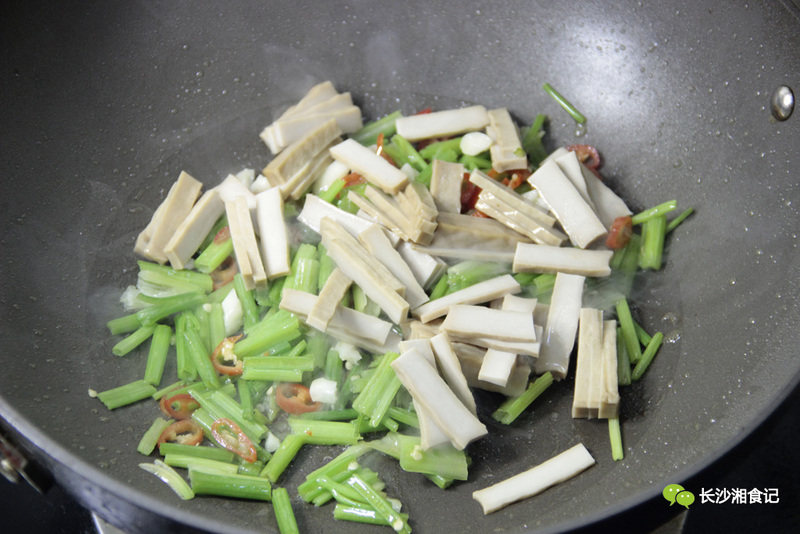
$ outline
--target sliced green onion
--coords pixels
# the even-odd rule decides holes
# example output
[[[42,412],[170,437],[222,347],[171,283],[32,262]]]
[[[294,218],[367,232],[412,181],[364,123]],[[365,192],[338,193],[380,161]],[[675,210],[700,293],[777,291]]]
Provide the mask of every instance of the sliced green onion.
[[[610,442],[612,454],[612,459],[615,461],[621,461],[624,457],[624,452],[623,448],[620,424],[618,416],[612,418],[608,418],[608,426]]]
[[[148,456],[152,453],[155,448],[159,438],[165,429],[175,421],[171,420],[166,420],[160,417],[155,419],[151,425],[141,438],[137,447],[137,452],[143,455]]]
[[[543,86],[544,91],[548,93],[564,110],[568,112],[571,117],[579,124],[582,124],[586,122],[585,116],[572,104],[557,91],[548,83],[544,83]]]
[[[271,500],[271,482],[265,478],[247,475],[210,473],[197,468],[190,468],[189,475],[192,489],[197,494],[203,494],[227,497],[246,499],[267,501]]]
[[[155,460],[152,464],[146,463],[140,463],[139,467],[148,472],[156,476],[169,486],[181,499],[186,500],[192,499],[195,494],[191,488],[179,474],[173,469],[160,460]]]
[[[127,384],[98,393],[97,398],[110,410],[111,410],[137,402],[153,395],[156,391],[155,387],[143,380],[138,380]]]
[[[638,381],[650,365],[662,343],[663,339],[663,334],[660,332],[656,332],[644,350],[641,357],[633,369],[631,376],[633,381]]]
[[[510,397],[503,402],[492,415],[494,419],[504,424],[510,424],[519,417],[522,412],[553,383],[553,375],[548,371],[543,374],[529,384],[525,392],[516,397]]]

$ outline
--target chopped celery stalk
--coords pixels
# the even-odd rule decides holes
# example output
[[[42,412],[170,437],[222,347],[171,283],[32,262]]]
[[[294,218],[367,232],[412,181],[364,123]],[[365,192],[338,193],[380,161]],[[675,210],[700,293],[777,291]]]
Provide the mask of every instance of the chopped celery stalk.
[[[306,481],[299,485],[297,489],[300,496],[305,502],[311,502],[321,491],[316,481],[320,476],[327,476],[334,479],[337,475],[344,473],[347,477],[351,471],[350,467],[358,458],[371,449],[367,445],[363,443],[358,444],[347,448],[335,458],[307,475]]]
[[[175,336],[176,356],[177,374],[180,379],[187,381],[194,381],[197,376],[197,371],[189,351],[185,338],[185,334],[187,322],[187,315],[182,313],[175,320]]]
[[[143,380],[139,380],[108,390],[98,393],[97,398],[110,410],[111,410],[137,402],[145,398],[152,396],[156,391],[155,387]]]
[[[615,461],[621,461],[624,457],[624,452],[623,448],[620,424],[618,417],[608,418],[608,426],[611,450],[612,452],[612,459]]]
[[[159,385],[162,378],[172,334],[172,329],[167,325],[159,324],[154,327],[144,375],[144,380],[149,383],[155,386]]]
[[[668,222],[666,229],[666,233],[670,232],[683,222],[686,218],[693,214],[694,210],[690,207],[685,210],[673,219]]]
[[[210,292],[213,288],[213,280],[210,275],[189,270],[178,270],[162,265],[150,262],[139,260],[138,262],[139,270],[139,279],[154,285],[173,289],[180,293],[195,291]]]
[[[203,384],[210,389],[217,389],[220,385],[219,378],[209,356],[210,355],[196,329],[187,325],[183,333],[183,337],[187,352]]]
[[[249,462],[242,460],[238,465],[238,474],[248,475],[255,476],[260,476],[261,471],[265,464],[261,461]]]
[[[151,425],[141,438],[136,451],[143,455],[148,456],[152,453],[155,448],[159,438],[164,430],[174,421],[172,420],[166,420],[160,417],[155,419]]]
[[[370,299],[359,285],[353,284],[350,291],[352,295],[353,305],[353,309],[360,312],[377,317],[380,313],[380,308],[377,303]]]
[[[214,291],[208,295],[208,299],[209,303],[222,303],[223,301],[233,289],[233,284],[231,280],[224,285]]]
[[[400,446],[400,466],[405,471],[436,475],[457,480],[467,480],[468,470],[466,455],[463,450],[456,449],[449,443],[423,450],[418,439],[414,441],[403,441]]]
[[[642,346],[647,346],[652,338],[644,329],[640,324],[634,321],[634,328],[638,339]]]
[[[617,354],[618,364],[617,369],[618,385],[631,385],[631,365],[624,340],[621,327],[617,327]]]
[[[419,421],[416,413],[394,406],[393,406],[388,409],[386,413],[388,417],[401,423],[415,428],[419,428]]]
[[[492,168],[492,164],[490,160],[486,158],[479,155],[477,156],[462,155],[459,159],[459,163],[461,163],[465,166],[466,170],[471,172],[476,169],[483,170],[487,170]]]
[[[244,379],[239,379],[236,385],[243,416],[245,419],[252,420],[254,407],[253,406],[253,401],[251,391],[249,385],[249,381]]]
[[[448,288],[448,277],[445,271],[434,286],[431,292],[429,301],[437,299],[446,295]]]
[[[356,418],[359,414],[353,409],[341,409],[339,410],[330,410],[309,412],[299,415],[299,418],[316,420],[339,421],[349,421]]]
[[[154,330],[154,326],[144,326],[140,327],[132,333],[113,346],[112,353],[117,356],[124,356],[133,350],[152,336]]]
[[[290,268],[290,271],[287,275],[284,287],[294,289],[303,289],[297,284],[311,284],[305,278],[310,276],[310,271],[304,270],[298,273],[301,268],[300,262],[304,260],[315,260],[317,254],[316,247],[307,243],[302,243],[294,254]],[[302,269],[310,269],[309,265],[303,265]],[[316,277],[318,278],[318,267],[317,265]],[[315,278],[314,283],[318,282]],[[314,293],[316,291],[307,291]]]
[[[660,332],[656,332],[644,350],[641,357],[636,364],[631,374],[632,381],[638,381],[642,376],[651,363],[663,341],[663,334]]]
[[[237,498],[267,501],[271,500],[271,484],[266,478],[235,474],[223,474],[211,473],[193,467],[189,472],[189,477],[193,491],[197,494],[202,494]]]
[[[139,464],[140,468],[156,476],[169,486],[181,499],[188,500],[194,497],[194,492],[181,476],[173,469],[160,460],[155,460],[153,464],[143,463]]]
[[[225,333],[224,314],[222,306],[220,303],[210,303],[211,309],[209,313],[209,344],[213,351],[225,338]]]
[[[481,282],[509,272],[508,266],[492,262],[486,262],[471,260],[467,260],[458,263],[448,268],[447,273],[448,278],[447,281],[448,285],[447,294],[449,294]]]
[[[266,426],[260,423],[253,421],[247,419],[241,405],[220,390],[210,392],[210,395],[205,397],[207,406],[209,400],[215,404],[225,415],[229,419],[233,420],[256,444],[264,436],[266,435],[268,430]]]
[[[292,509],[291,502],[288,492],[285,488],[275,488],[272,492],[272,504],[275,517],[279,528],[280,534],[299,534],[299,530],[294,513]]]
[[[314,370],[314,361],[312,357],[308,356],[299,357],[293,356],[256,356],[243,359],[243,369],[242,378],[246,380],[254,380],[300,382],[302,381],[303,373]]]
[[[195,260],[194,264],[198,271],[202,273],[210,273],[216,270],[233,252],[233,242],[229,235],[227,238],[218,242],[213,240]]]
[[[677,200],[671,200],[655,206],[642,211],[632,216],[632,222],[634,225],[641,224],[649,220],[666,214],[677,209]]]
[[[347,481],[347,484],[354,488],[360,494],[364,500],[374,508],[379,515],[383,517],[396,532],[406,534],[410,534],[411,529],[406,520],[396,512],[389,501],[375,490],[357,474],[353,474]]]
[[[218,447],[200,446],[195,446],[169,442],[159,444],[159,454],[165,456],[169,454],[185,456],[192,456],[198,458],[204,458],[229,463],[233,462],[235,456],[233,452]]]
[[[184,293],[173,296],[158,299],[158,303],[138,311],[137,315],[143,326],[149,326],[154,324],[158,321],[178,312],[192,309],[202,304],[206,301],[206,297],[201,293],[193,292],[195,293]]]
[[[372,508],[368,506],[345,504],[337,503],[334,509],[334,519],[376,525],[389,526],[389,523]],[[400,514],[400,516],[407,520],[407,514]]]
[[[666,228],[666,216],[662,215],[658,215],[644,222],[642,228],[642,244],[639,256],[639,266],[644,269],[657,270],[661,268]]]
[[[177,454],[167,454],[164,458],[164,462],[172,467],[185,468],[183,469],[200,468],[208,472],[213,472],[223,474],[236,474],[238,471],[238,464],[194,456]]]
[[[548,371],[529,384],[526,390],[520,395],[516,397],[511,397],[504,401],[492,415],[494,419],[504,424],[510,424],[539,396],[553,383],[553,375]]]
[[[567,100],[547,82],[543,86],[544,91],[550,95],[578,124],[582,124],[586,122],[585,116],[577,110],[577,108]]]
[[[352,422],[342,422],[334,421],[314,420],[296,417],[289,417],[288,422],[293,434],[303,435],[306,442],[311,444],[324,445],[352,445],[356,443],[360,437],[356,427]]]
[[[174,383],[164,387],[156,391],[151,397],[155,400],[160,400],[164,396],[168,394],[174,395],[185,392],[189,386],[182,380],[178,380],[178,381]]]
[[[330,349],[327,353],[324,365],[324,376],[329,379],[335,381],[341,385],[344,377],[344,363],[339,356],[338,352],[332,349]]]
[[[285,470],[297,454],[302,446],[306,443],[306,436],[301,434],[289,434],[282,440],[280,445],[269,460],[262,471],[260,476],[268,478],[270,481],[275,482]]]
[[[209,411],[201,406],[201,407],[193,411],[192,414],[191,419],[199,425],[203,430],[205,437],[209,440],[213,442],[214,440],[211,429],[216,419]]]
[[[253,291],[246,288],[244,279],[240,272],[234,276],[233,282],[234,286],[234,290],[242,308],[244,328],[248,330],[253,326],[258,323],[259,319],[258,309],[254,298]]]
[[[530,162],[536,167],[548,156],[547,152],[543,146],[542,139],[545,133],[544,128],[544,124],[547,118],[545,114],[537,114],[530,128],[528,128],[523,137],[522,144],[523,149],[526,153]]]
[[[391,143],[398,147],[403,155],[402,161],[395,160],[395,162],[400,168],[404,163],[408,163],[412,167],[418,171],[421,172],[427,168],[428,164],[410,142],[400,135],[397,134],[391,137]]]
[[[318,288],[322,288],[330,275],[337,266],[327,253],[324,247],[320,244],[318,247],[319,259],[320,263],[318,277],[318,282],[317,284]]]
[[[316,479],[317,484],[339,503],[350,505],[362,505],[366,504],[360,494],[351,487],[323,475]],[[313,502],[317,507],[330,499],[324,494],[316,498]]]
[[[397,110],[382,118],[366,124],[358,131],[350,135],[350,137],[363,145],[368,147],[376,143],[380,133],[383,133],[386,138],[393,136],[396,132],[395,123],[396,119],[402,117],[401,111]]]
[[[280,343],[294,340],[301,335],[299,319],[281,309],[272,315],[267,316],[251,328],[246,337],[234,344],[234,352],[240,359],[262,354]]]
[[[383,419],[397,392],[400,388],[401,384],[390,364],[400,356],[396,353],[388,352],[381,357],[378,365],[364,388],[352,403],[354,409],[368,418],[371,426],[377,427]]]
[[[107,322],[107,327],[112,335],[118,335],[133,332],[142,326],[142,324],[137,313],[133,313],[128,315],[113,319]]]
[[[327,188],[320,192],[318,196],[323,200],[329,203],[332,203],[344,188],[346,184],[345,180],[341,178],[336,178]]]
[[[636,364],[642,356],[641,348],[635,329],[634,322],[626,299],[619,299],[616,304],[616,308],[617,316],[622,333],[623,340],[626,348],[627,354],[631,364]]]
[[[419,150],[419,154],[430,163],[434,159],[442,159],[440,154],[450,152],[454,153],[457,157],[461,155],[460,145],[461,141],[461,136],[450,139],[431,143]]]
[[[209,246],[220,231],[227,226],[228,226],[227,215],[223,214],[215,223],[198,248],[198,250],[205,250],[205,248]]]
[[[319,277],[320,261],[314,258],[300,258],[296,263],[290,287],[299,290],[309,293],[315,294],[319,291],[317,285]]]

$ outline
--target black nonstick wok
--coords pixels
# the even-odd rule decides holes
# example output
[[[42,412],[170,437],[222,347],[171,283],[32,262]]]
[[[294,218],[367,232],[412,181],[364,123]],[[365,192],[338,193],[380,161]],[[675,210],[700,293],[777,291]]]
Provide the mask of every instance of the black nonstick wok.
[[[740,442],[796,387],[800,373],[798,238],[800,116],[779,123],[770,114],[770,94],[783,83],[800,89],[800,20],[795,2],[205,2],[95,2],[72,4],[31,2],[1,7],[2,233],[0,414],[17,441],[88,507],[126,530],[148,532],[165,527],[229,532],[276,530],[269,505],[211,498],[180,502],[165,485],[137,467],[136,443],[157,412],[152,402],[109,412],[86,393],[126,383],[142,375],[144,356],[114,357],[104,323],[123,312],[116,298],[135,279],[133,242],[172,182],[184,168],[209,186],[244,167],[261,168],[270,158],[257,133],[314,83],[330,78],[340,91],[350,90],[368,117],[474,103],[507,107],[523,125],[540,112],[549,115],[548,147],[577,142],[594,144],[602,151],[606,181],[637,210],[672,198],[697,213],[670,236],[664,270],[641,279],[633,297],[635,315],[649,331],[664,331],[667,341],[643,381],[623,391],[624,462],[612,462],[605,423],[570,418],[571,380],[555,385],[513,426],[503,429],[486,416],[499,399],[480,394],[491,436],[469,447],[474,460],[469,481],[443,491],[380,458],[369,460],[387,481],[389,493],[404,501],[417,532],[555,531],[590,524],[659,494],[665,485],[686,480]],[[598,463],[575,479],[485,518],[471,492],[533,466],[581,440]],[[365,532],[377,529],[333,522],[330,506],[318,509],[294,502],[303,532]],[[305,449],[281,482],[291,489],[333,451]],[[574,122],[540,88],[545,81],[557,88],[588,117],[586,133],[578,138]]]

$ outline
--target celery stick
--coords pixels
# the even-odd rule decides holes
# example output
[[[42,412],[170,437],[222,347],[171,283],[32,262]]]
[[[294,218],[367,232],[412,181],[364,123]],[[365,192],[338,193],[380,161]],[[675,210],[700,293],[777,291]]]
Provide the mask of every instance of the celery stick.
[[[171,453],[164,456],[164,462],[172,467],[185,468],[183,469],[201,468],[205,471],[213,472],[223,474],[236,474],[238,471],[238,464],[189,455],[184,455]]]
[[[117,356],[124,356],[133,350],[152,336],[154,330],[154,326],[142,326],[125,338],[113,346],[112,353]]]
[[[329,256],[324,246],[320,244],[318,247],[318,252],[320,264],[319,269],[317,287],[322,288],[333,270],[336,268],[336,264]]]
[[[329,203],[333,203],[335,199],[345,187],[346,183],[344,179],[338,178],[331,183],[325,190],[319,192],[319,197],[323,200]]]
[[[621,431],[619,419],[618,417],[608,418],[608,425],[610,442],[612,454],[612,459],[615,461],[621,461],[624,457],[624,451],[622,441]]]
[[[352,445],[356,443],[360,437],[356,427],[352,422],[342,422],[334,421],[314,420],[296,417],[289,417],[288,422],[293,434],[304,435],[304,438],[307,443],[320,445]]]
[[[219,232],[221,230],[225,227],[228,226],[227,215],[223,214],[215,223],[198,248],[198,250],[205,250],[213,241]]]
[[[210,275],[189,270],[177,270],[167,266],[141,260],[137,262],[140,270],[138,275],[140,279],[155,285],[174,289],[181,293],[196,291],[209,292],[213,289],[213,280]]]
[[[475,156],[463,155],[459,158],[459,162],[463,164],[467,171],[472,171],[476,169],[484,170],[488,170],[492,168],[491,160],[488,159],[479,155]]]
[[[219,474],[206,472],[200,469],[193,468],[188,471],[192,490],[197,494],[203,494],[246,499],[269,501],[271,497],[271,484],[266,478],[235,474]]]
[[[159,453],[163,456],[170,454],[186,456],[193,456],[199,458],[204,458],[224,462],[232,463],[235,456],[233,452],[218,447],[183,445],[185,444],[166,442],[159,445]]]
[[[400,356],[396,353],[388,352],[381,357],[377,368],[370,378],[365,387],[352,403],[354,409],[369,418],[370,425],[375,427],[381,422],[401,385],[401,384],[390,364]]]
[[[461,155],[460,144],[461,136],[450,139],[431,143],[419,150],[419,154],[426,160],[431,163],[433,159],[442,159],[441,157],[442,153],[454,153],[457,157]]]
[[[579,124],[585,123],[586,119],[584,115],[578,111],[576,107],[567,100],[548,83],[543,84],[543,88],[564,110],[568,112],[573,119]]]
[[[638,381],[650,365],[662,343],[663,339],[663,334],[660,332],[656,332],[644,350],[641,357],[636,364],[631,374],[632,381]]]
[[[405,471],[436,475],[457,480],[467,480],[468,468],[466,456],[463,450],[455,449],[450,443],[424,450],[423,451],[418,439],[414,441],[407,440],[401,443],[399,460],[401,468]]]
[[[617,315],[628,357],[632,364],[636,364],[641,357],[642,353],[638,338],[636,335],[633,319],[626,299],[620,299],[616,304],[616,309]]]
[[[181,499],[186,500],[192,499],[195,495],[193,491],[181,476],[173,469],[160,460],[155,460],[153,464],[143,463],[139,464],[140,468],[156,476],[168,485]]]
[[[544,124],[547,118],[545,114],[538,114],[535,118],[530,128],[527,129],[523,137],[522,146],[534,168],[538,166],[549,155],[542,144],[542,139],[545,134],[544,128]]]
[[[400,135],[397,134],[391,137],[391,143],[398,147],[403,155],[402,161],[395,160],[395,162],[398,166],[402,166],[404,163],[408,163],[412,167],[418,171],[421,172],[427,168],[428,164],[425,160],[413,146],[410,142]]]
[[[387,499],[382,496],[360,477],[355,473],[347,480],[347,484],[352,487],[385,519],[396,532],[406,534],[410,534],[411,529],[406,520],[395,511]]]
[[[677,200],[671,200],[644,210],[632,216],[632,222],[634,225],[641,224],[653,218],[661,216],[673,211],[677,208]]]
[[[272,315],[267,316],[251,328],[246,337],[234,344],[234,353],[241,358],[262,354],[282,342],[292,341],[301,335],[299,320],[284,310],[280,310]]]
[[[617,357],[618,365],[617,369],[618,381],[618,385],[630,385],[631,381],[631,365],[624,340],[621,327],[617,326]]]
[[[642,244],[639,257],[639,266],[644,269],[657,270],[661,268],[666,226],[666,217],[662,214],[649,219],[643,223],[643,231]]]
[[[348,409],[328,410],[323,410],[305,413],[297,416],[303,419],[337,421],[349,421],[356,418],[359,414],[353,409]]]
[[[415,412],[394,406],[390,406],[386,413],[388,417],[401,423],[419,429],[419,422],[417,414]]]
[[[152,385],[142,380],[138,380],[127,384],[98,393],[97,398],[110,410],[131,404],[151,396],[157,390]]]
[[[202,304],[206,301],[206,297],[201,293],[185,293],[158,299],[158,304],[142,309],[136,313],[143,326],[149,326],[154,324],[158,321],[178,312],[192,309]]]
[[[646,346],[652,338],[644,329],[640,324],[634,321],[634,328],[638,339],[642,346]]]
[[[693,214],[694,210],[690,207],[682,212],[677,216],[674,219],[670,220],[666,228],[666,233],[670,232],[683,222],[686,218]]]
[[[272,501],[273,509],[279,529],[281,534],[299,534],[299,529],[291,505],[291,501],[288,492],[285,488],[275,488],[272,492]]]
[[[258,323],[259,319],[257,306],[254,298],[253,291],[247,289],[241,273],[237,273],[234,277],[233,282],[234,286],[234,290],[242,308],[243,316],[244,329],[248,330],[253,326]]]
[[[210,389],[217,389],[220,385],[219,378],[209,356],[209,352],[207,351],[197,330],[187,325],[183,333],[183,337],[187,352],[202,382]]]
[[[553,375],[548,371],[543,374],[529,384],[525,392],[517,397],[510,397],[504,401],[492,415],[494,419],[504,424],[510,424],[539,396],[553,383]]]
[[[445,271],[439,279],[434,286],[430,294],[430,302],[438,298],[443,297],[447,293],[448,287],[448,277]]]
[[[349,136],[364,146],[370,146],[376,143],[379,134],[383,133],[386,138],[393,136],[396,132],[395,123],[396,119],[402,117],[401,111],[397,110],[382,118],[366,124],[358,131]]]
[[[242,378],[248,380],[258,380],[277,381],[298,382],[302,381],[303,372],[308,372],[314,370],[314,361],[312,357],[308,356],[299,357],[295,356],[256,356],[243,359],[243,369]]]
[[[306,436],[301,434],[289,434],[283,440],[278,448],[265,466],[260,475],[261,477],[265,477],[275,483],[297,454],[302,446],[306,443]]]
[[[149,428],[143,435],[137,447],[137,452],[148,457],[153,452],[160,436],[167,427],[175,421],[171,420],[166,420],[160,417],[155,419]]]
[[[212,350],[213,351],[225,338],[225,334],[224,315],[222,307],[220,303],[210,303],[211,309],[209,313],[209,344]]]
[[[139,318],[137,313],[133,313],[128,315],[113,319],[107,322],[107,326],[112,336],[113,335],[118,335],[133,332],[142,326],[141,320]]]
[[[217,269],[233,252],[233,243],[231,237],[218,242],[212,241],[194,261],[195,268],[202,273],[210,273]]]

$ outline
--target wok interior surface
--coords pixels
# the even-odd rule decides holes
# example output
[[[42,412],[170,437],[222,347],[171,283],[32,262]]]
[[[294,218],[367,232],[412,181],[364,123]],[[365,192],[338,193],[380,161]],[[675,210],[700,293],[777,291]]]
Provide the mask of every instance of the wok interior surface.
[[[212,187],[229,172],[264,166],[270,154],[256,135],[315,82],[331,79],[340,91],[350,91],[369,119],[401,108],[405,113],[474,103],[507,108],[524,125],[540,112],[549,115],[548,148],[576,142],[596,145],[603,155],[605,180],[636,210],[673,198],[697,213],[670,236],[663,271],[641,278],[632,297],[636,315],[649,331],[664,331],[667,341],[643,381],[621,391],[625,461],[612,462],[605,423],[570,418],[571,380],[553,386],[514,426],[503,428],[488,416],[500,399],[479,393],[490,436],[472,445],[470,480],[443,491],[376,455],[367,460],[387,482],[387,492],[404,502],[416,531],[488,531],[555,530],[595,521],[659,493],[666,484],[683,480],[725,452],[755,427],[798,382],[798,211],[798,116],[780,124],[769,117],[769,93],[781,83],[800,88],[800,21],[793,3],[732,4],[639,2],[525,3],[411,3],[327,2],[303,8],[299,3],[130,2],[88,4],[68,9],[30,1],[2,16],[2,59],[3,283],[0,292],[4,372],[0,374],[0,414],[46,453],[59,477],[81,474],[75,490],[113,523],[128,517],[104,492],[193,527],[224,531],[276,529],[269,505],[211,498],[180,502],[165,485],[138,468],[137,442],[158,411],[153,402],[108,412],[86,389],[105,390],[142,376],[145,354],[114,358],[104,322],[123,313],[117,299],[124,286],[135,282],[134,239],[182,169]],[[581,441],[590,449],[598,464],[573,480],[485,518],[470,493],[532,466]],[[316,509],[293,500],[301,529],[312,532],[367,531],[373,528],[333,522],[330,506]],[[331,448],[304,449],[281,481],[293,492],[305,473],[337,452]],[[577,138],[573,121],[540,89],[545,81],[556,87],[588,117],[586,134]],[[127,523],[130,530],[147,530],[145,524]]]

